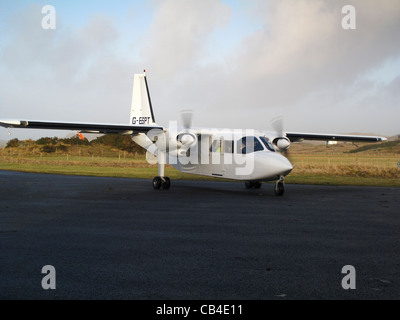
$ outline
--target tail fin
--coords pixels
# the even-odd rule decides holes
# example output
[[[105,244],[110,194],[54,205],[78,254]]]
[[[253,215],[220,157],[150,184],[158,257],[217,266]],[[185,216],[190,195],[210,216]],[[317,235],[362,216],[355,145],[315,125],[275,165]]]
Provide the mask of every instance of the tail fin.
[[[131,108],[130,121],[132,125],[147,125],[155,123],[155,119],[153,111],[149,92],[145,73],[141,74],[135,74],[134,77],[133,89],[132,100]]]

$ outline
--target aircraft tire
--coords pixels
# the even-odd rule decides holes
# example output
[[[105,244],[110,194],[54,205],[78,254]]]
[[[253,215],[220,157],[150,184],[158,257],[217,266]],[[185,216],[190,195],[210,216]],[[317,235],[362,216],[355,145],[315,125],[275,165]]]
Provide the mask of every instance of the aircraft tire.
[[[164,180],[161,185],[162,189],[168,190],[170,188],[171,184],[170,178],[168,177],[164,177]]]
[[[257,181],[258,182],[253,182],[253,187],[256,189],[260,189],[262,185],[262,183]]]
[[[245,181],[245,186],[247,189],[251,189],[253,186],[253,182],[251,181]]]
[[[283,182],[279,181],[277,182],[276,182],[274,190],[275,191],[275,195],[278,196],[283,196],[284,192],[284,186]]]
[[[162,182],[161,178],[157,176],[158,177],[154,177],[153,182],[153,188],[157,190],[161,188]]]

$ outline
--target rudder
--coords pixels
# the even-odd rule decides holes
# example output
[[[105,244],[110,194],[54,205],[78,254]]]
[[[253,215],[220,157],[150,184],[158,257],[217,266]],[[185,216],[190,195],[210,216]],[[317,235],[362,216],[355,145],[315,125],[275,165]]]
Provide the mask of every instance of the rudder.
[[[155,123],[155,119],[153,111],[145,72],[142,74],[135,74],[134,77],[132,99],[130,121],[131,125],[147,125]]]

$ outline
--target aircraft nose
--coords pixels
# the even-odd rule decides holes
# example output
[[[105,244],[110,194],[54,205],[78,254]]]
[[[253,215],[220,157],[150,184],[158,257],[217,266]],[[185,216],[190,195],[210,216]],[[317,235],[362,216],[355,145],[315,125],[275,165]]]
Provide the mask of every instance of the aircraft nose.
[[[293,169],[293,167],[289,160],[287,158],[283,157],[282,166],[282,168],[284,171],[283,175],[285,176],[290,173]]]
[[[289,160],[285,157],[281,155],[276,155],[278,156],[271,159],[270,158],[269,164],[270,170],[272,170],[274,174],[279,176],[281,175],[285,176],[289,174],[293,169],[293,167]]]

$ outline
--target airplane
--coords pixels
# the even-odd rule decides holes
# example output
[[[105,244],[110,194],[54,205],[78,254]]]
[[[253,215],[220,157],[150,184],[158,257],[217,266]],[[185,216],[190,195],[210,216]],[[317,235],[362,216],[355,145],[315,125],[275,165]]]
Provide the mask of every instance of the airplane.
[[[263,182],[275,181],[274,192],[276,196],[282,196],[284,192],[284,179],[294,168],[285,155],[291,143],[306,140],[335,141],[370,142],[376,142],[388,140],[384,137],[353,135],[289,132],[284,132],[282,118],[278,117],[271,122],[276,131],[264,131],[249,129],[230,129],[196,128],[191,125],[193,113],[189,109],[181,112],[183,127],[178,127],[177,122],[172,120],[167,128],[157,124],[155,119],[145,70],[143,74],[134,74],[132,100],[129,124],[76,123],[72,122],[58,122],[23,120],[0,120],[0,126],[7,128],[42,129],[49,129],[78,131],[78,134],[87,133],[130,135],[133,141],[147,150],[146,157],[150,163],[158,163],[158,175],[153,180],[153,189],[170,189],[171,183],[170,177],[165,176],[165,165],[169,164],[181,172],[212,177],[216,177],[244,181],[246,188],[260,188]]]

